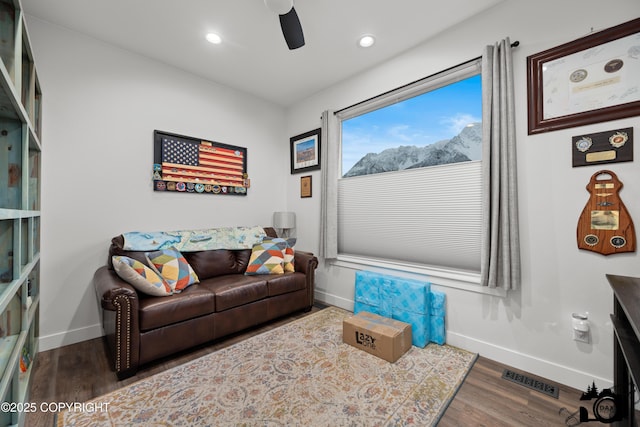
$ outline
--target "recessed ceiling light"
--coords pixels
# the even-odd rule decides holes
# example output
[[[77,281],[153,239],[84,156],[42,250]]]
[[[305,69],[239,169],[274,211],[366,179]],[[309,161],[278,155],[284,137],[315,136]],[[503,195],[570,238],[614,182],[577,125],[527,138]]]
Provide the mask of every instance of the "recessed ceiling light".
[[[375,38],[371,35],[363,35],[359,40],[358,42],[359,46],[364,47],[368,47],[372,46],[375,42]]]
[[[213,44],[220,44],[222,40],[221,41],[221,37],[217,34],[213,33],[208,33],[206,36],[207,41],[208,41]]]
[[[293,0],[265,0],[265,4],[267,8],[276,13],[280,15],[286,14],[292,9],[293,5]]]

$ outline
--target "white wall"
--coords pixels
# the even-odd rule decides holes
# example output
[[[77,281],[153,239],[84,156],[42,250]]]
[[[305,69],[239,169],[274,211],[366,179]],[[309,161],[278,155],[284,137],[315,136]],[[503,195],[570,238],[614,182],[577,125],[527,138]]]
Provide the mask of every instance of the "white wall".
[[[517,119],[517,135],[519,192],[523,273],[522,289],[503,298],[449,288],[439,288],[447,294],[447,342],[574,387],[584,390],[594,379],[599,387],[611,386],[613,365],[612,350],[613,337],[609,315],[612,310],[612,294],[605,278],[606,273],[640,276],[640,261],[638,253],[607,256],[577,250],[576,239],[577,220],[589,197],[585,188],[592,174],[601,169],[612,169],[625,185],[620,196],[640,227],[640,169],[637,162],[575,168],[571,166],[571,136],[634,126],[637,136],[640,131],[640,119],[636,117],[531,136],[527,136],[526,77],[526,56],[533,54],[640,16],[640,3],[636,0],[616,0],[604,3],[599,0],[542,0],[534,2],[526,0],[509,0],[370,70],[321,92],[288,109],[287,122],[290,136],[319,126],[320,112],[326,109],[339,109],[480,55],[484,46],[507,36],[521,43],[514,53]],[[314,242],[314,251],[318,252],[319,197],[320,171],[314,171],[313,176],[313,199],[299,199],[299,174],[288,179],[289,208],[297,212],[300,239]],[[352,308],[354,270],[322,265],[317,274],[317,298],[345,307]],[[588,312],[592,327],[592,344],[577,343],[571,339],[571,312]]]
[[[288,141],[284,132],[284,112],[281,108],[248,95],[191,75],[182,71],[36,19],[27,20],[43,94],[42,237],[40,350],[101,336],[96,298],[91,281],[94,271],[106,262],[110,239],[121,232],[137,230],[168,230],[237,225],[270,225],[272,212],[286,209],[283,189],[289,168]],[[207,139],[248,148],[248,170],[252,185],[247,196],[200,195],[152,192],[153,134],[154,129]]]

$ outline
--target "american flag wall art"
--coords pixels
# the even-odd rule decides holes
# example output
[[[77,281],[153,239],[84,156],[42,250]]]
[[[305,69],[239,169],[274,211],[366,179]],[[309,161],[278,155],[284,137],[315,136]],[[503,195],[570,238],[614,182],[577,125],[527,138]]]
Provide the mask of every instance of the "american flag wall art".
[[[171,191],[214,194],[225,194],[246,195],[249,182],[246,165],[247,153],[246,148],[163,132],[154,131],[154,155],[153,178],[155,191]]]

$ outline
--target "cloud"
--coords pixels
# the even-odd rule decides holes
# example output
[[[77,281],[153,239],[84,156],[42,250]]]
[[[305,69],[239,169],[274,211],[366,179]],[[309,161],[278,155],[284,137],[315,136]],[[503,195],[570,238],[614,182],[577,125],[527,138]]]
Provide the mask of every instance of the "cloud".
[[[449,138],[457,135],[468,125],[472,123],[477,123],[483,120],[470,114],[463,113],[459,113],[453,116],[446,117],[441,120],[441,124],[446,127],[447,132],[450,134]]]
[[[402,125],[397,125],[389,128],[387,132],[389,136],[395,140],[398,140],[408,142],[413,141],[413,137],[406,131],[411,130],[410,126],[405,124],[400,124]]]

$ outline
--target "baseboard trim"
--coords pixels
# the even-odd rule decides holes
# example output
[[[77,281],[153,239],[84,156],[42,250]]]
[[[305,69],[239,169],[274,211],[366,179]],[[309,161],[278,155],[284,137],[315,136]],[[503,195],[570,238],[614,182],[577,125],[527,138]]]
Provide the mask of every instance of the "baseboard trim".
[[[39,344],[39,352],[45,351],[88,340],[100,337],[103,335],[102,326],[99,324],[89,326],[85,327],[48,335],[41,335],[38,340]]]
[[[573,368],[561,365],[529,355],[453,332],[447,330],[447,344],[477,353],[484,357],[536,375],[551,381],[585,391],[587,386],[595,382],[600,389],[613,387],[612,379],[599,377]]]
[[[554,363],[490,343],[447,330],[446,335],[447,344],[477,353],[482,356],[555,382],[583,391],[594,381],[600,389],[613,387],[612,378],[603,378],[565,366]],[[315,296],[319,301],[352,311],[354,307],[354,301],[315,289]]]
[[[350,311],[354,311],[354,301],[332,294],[323,291],[316,288],[315,291],[315,299],[321,302],[328,304]]]

